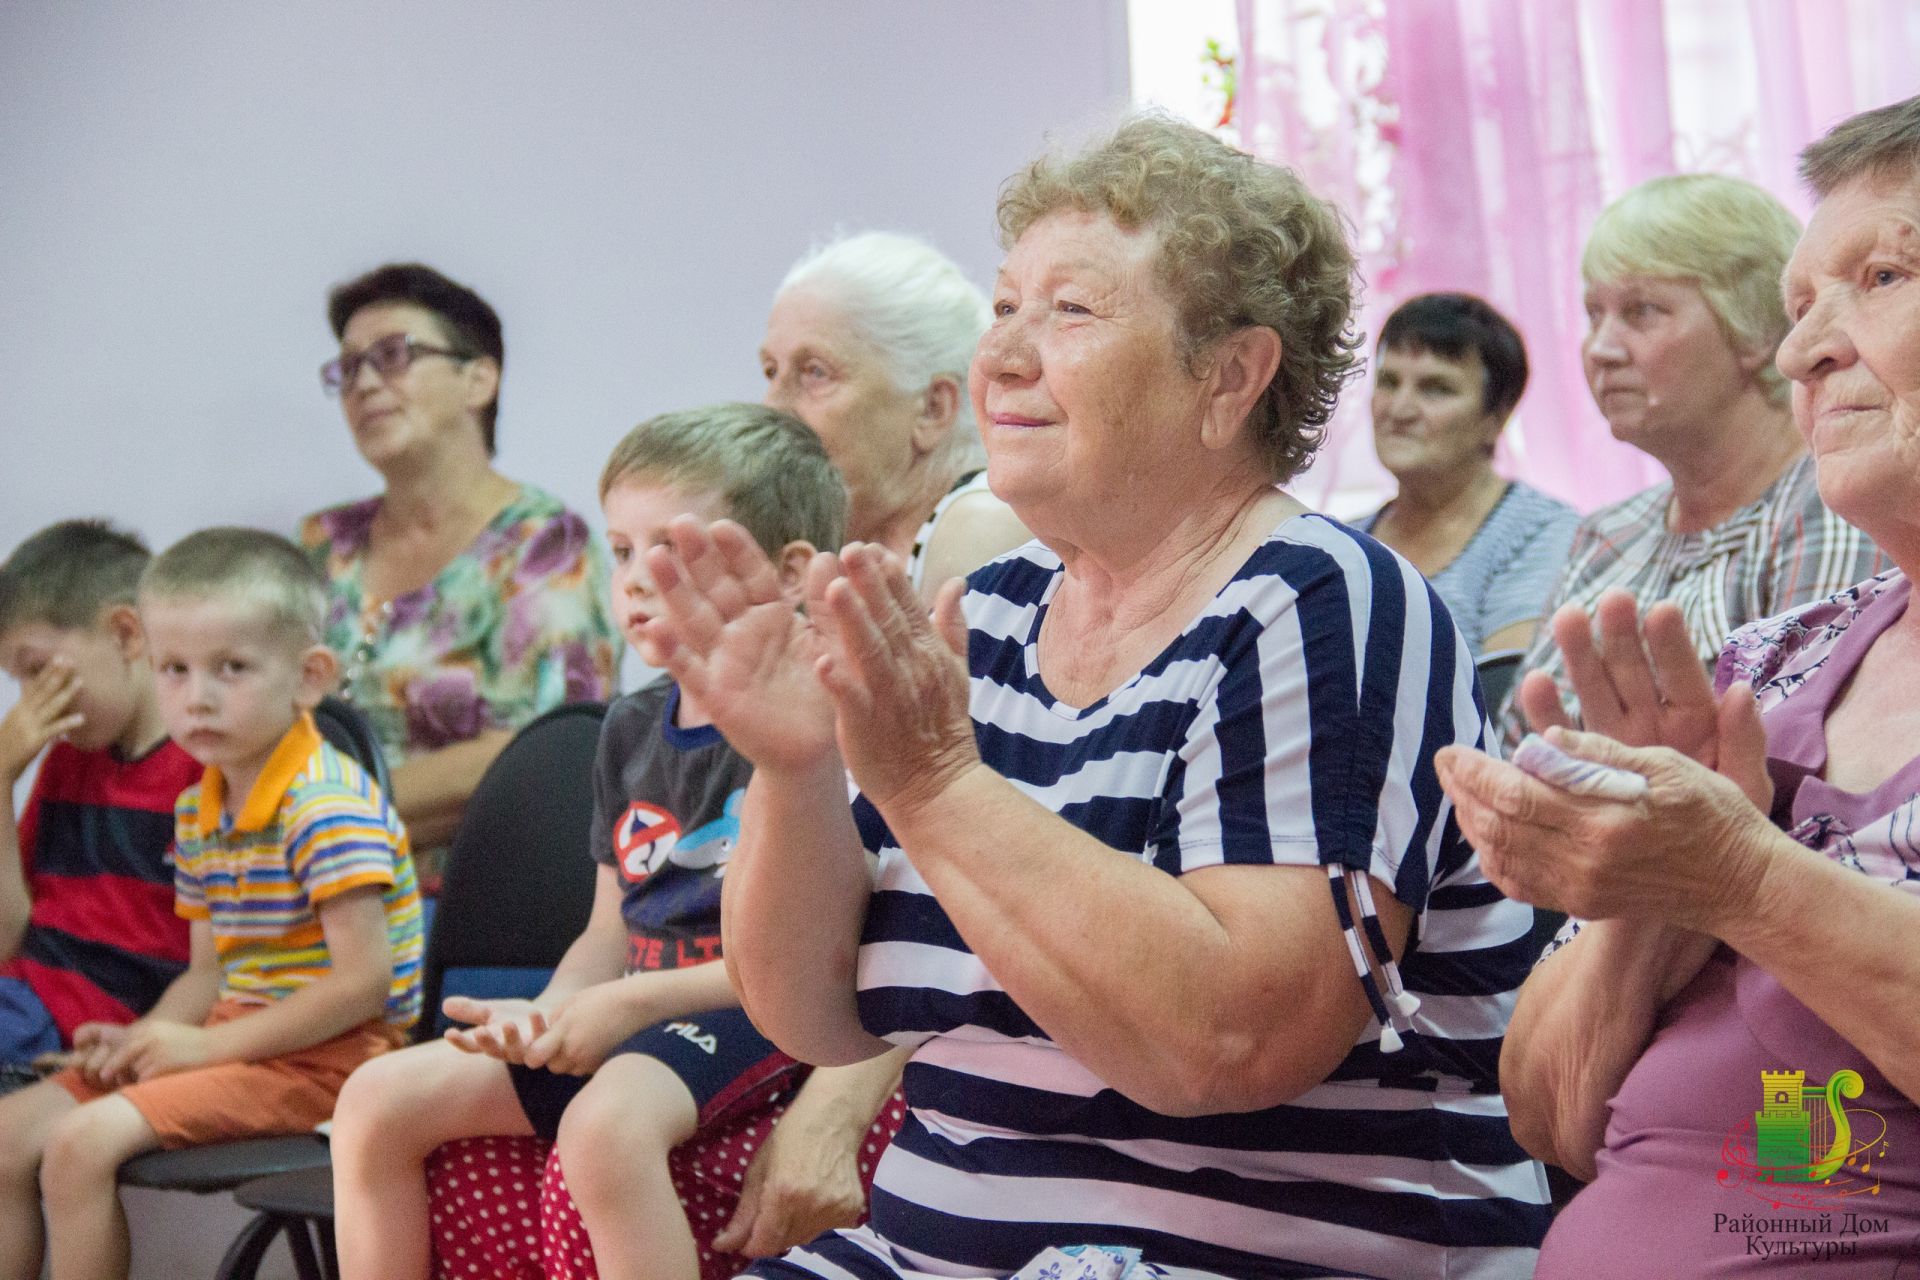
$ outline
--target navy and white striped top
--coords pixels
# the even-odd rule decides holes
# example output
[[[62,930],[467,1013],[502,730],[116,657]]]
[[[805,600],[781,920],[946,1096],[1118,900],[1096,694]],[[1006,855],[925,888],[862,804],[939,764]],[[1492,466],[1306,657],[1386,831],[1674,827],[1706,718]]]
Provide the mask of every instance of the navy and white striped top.
[[[1370,873],[1418,912],[1417,932],[1400,971],[1418,1000],[1399,1053],[1382,1053],[1375,1021],[1328,1081],[1288,1104],[1253,1113],[1177,1119],[1152,1112],[1120,1096],[1052,1043],[969,950],[870,804],[855,798],[855,821],[878,866],[858,963],[859,1013],[869,1032],[918,1048],[904,1075],[910,1116],[876,1171],[870,1226],[825,1236],[755,1274],[845,1277],[1008,1275],[1047,1245],[1130,1244],[1170,1275],[1465,1277],[1529,1275],[1549,1218],[1543,1172],[1512,1141],[1495,1076],[1502,1035],[1527,964],[1531,913],[1486,883],[1435,779],[1431,758],[1442,744],[1482,744],[1488,731],[1470,660],[1444,610],[1411,566],[1371,538],[1317,515],[1285,520],[1193,623],[1136,677],[1088,708],[1054,700],[1039,676],[1036,642],[1048,601],[1063,579],[1060,560],[1035,542],[975,572],[966,598],[975,729],[984,761],[1072,825],[1173,875],[1222,863],[1353,867]]]

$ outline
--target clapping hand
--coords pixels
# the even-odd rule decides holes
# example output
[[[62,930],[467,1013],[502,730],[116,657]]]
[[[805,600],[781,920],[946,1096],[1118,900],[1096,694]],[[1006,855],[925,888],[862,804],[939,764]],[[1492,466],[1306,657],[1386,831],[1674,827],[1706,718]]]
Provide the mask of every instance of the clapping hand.
[[[837,575],[823,585],[817,612],[824,618],[829,650],[818,669],[835,702],[840,751],[863,794],[885,813],[894,805],[938,794],[951,780],[980,762],[970,714],[966,624],[960,606],[965,584],[956,578],[941,587],[930,618],[900,559],[872,544],[851,544],[841,556]]]
[[[640,647],[642,658],[666,671],[706,709],[731,746],[763,770],[805,770],[832,756],[833,704],[814,669],[825,651],[820,633],[784,594],[772,563],[742,527],[728,520],[708,525],[684,515],[669,524],[669,544],[649,550],[647,565],[663,608],[660,616],[647,623]],[[815,556],[812,571],[829,569],[832,555]],[[809,585],[828,582],[831,573],[810,572]]]
[[[470,1025],[449,1027],[445,1033],[446,1040],[466,1052],[494,1057],[509,1063],[524,1063],[528,1046],[547,1030],[546,1013],[526,999],[477,999],[455,995],[446,999],[441,1007],[449,1018]]]
[[[625,982],[602,982],[583,988],[552,1006],[545,1014],[546,1026],[524,1050],[524,1065],[566,1074],[589,1075],[604,1063],[615,1047],[653,1020],[638,1010]]]

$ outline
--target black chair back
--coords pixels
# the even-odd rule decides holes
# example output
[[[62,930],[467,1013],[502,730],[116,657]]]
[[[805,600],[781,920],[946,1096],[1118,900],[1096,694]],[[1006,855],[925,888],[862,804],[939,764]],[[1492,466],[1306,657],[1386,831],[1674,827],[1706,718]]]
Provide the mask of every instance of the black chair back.
[[[475,967],[553,968],[584,927],[593,901],[597,865],[587,851],[593,806],[592,770],[605,703],[578,703],[550,710],[518,732],[485,773],[468,803],[449,852],[442,889],[427,942],[423,971],[422,1033],[429,1034],[439,1010],[445,974],[450,968]]]
[[[356,761],[374,781],[391,803],[390,777],[383,751],[363,711],[339,695],[327,695],[313,711],[316,726],[323,737],[338,750]]]
[[[1475,666],[1487,712],[1490,717],[1495,716],[1504,704],[1518,676],[1525,650],[1515,648],[1484,653],[1475,659]]]

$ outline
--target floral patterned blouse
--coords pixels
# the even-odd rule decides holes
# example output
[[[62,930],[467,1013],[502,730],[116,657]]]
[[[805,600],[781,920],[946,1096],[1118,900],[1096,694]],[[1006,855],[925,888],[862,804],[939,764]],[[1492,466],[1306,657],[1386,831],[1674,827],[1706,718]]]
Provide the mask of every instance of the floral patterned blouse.
[[[469,546],[424,587],[386,602],[366,600],[363,585],[372,524],[382,500],[379,496],[317,512],[302,523],[300,540],[330,585],[326,641],[343,662],[342,693],[366,713],[391,765],[496,729],[515,729],[562,702],[608,698],[615,690],[619,650],[608,604],[609,572],[604,553],[582,519],[545,491],[525,485]]]

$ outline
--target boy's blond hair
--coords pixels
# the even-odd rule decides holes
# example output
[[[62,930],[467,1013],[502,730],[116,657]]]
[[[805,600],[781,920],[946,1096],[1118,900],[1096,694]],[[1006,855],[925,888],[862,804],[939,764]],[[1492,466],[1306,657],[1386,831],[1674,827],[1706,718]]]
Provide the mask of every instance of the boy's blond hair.
[[[837,551],[844,537],[846,498],[844,483],[816,434],[791,414],[756,404],[725,403],[708,407],[663,414],[641,423],[617,444],[602,473],[599,490],[602,502],[614,486],[632,480],[656,481],[686,489],[712,492],[720,497],[730,518],[742,525],[771,558],[793,541],[805,541],[818,550]]]
[[[24,540],[0,567],[0,636],[19,627],[38,623],[65,630],[93,626],[108,607],[134,604],[142,572],[152,558],[147,546],[136,536],[101,520],[70,520],[51,525]]]
[[[153,559],[139,580],[139,597],[142,603],[188,599],[213,599],[263,611],[274,631],[303,649],[323,642],[327,608],[327,586],[302,550],[280,535],[252,528],[218,527],[191,533]]]

